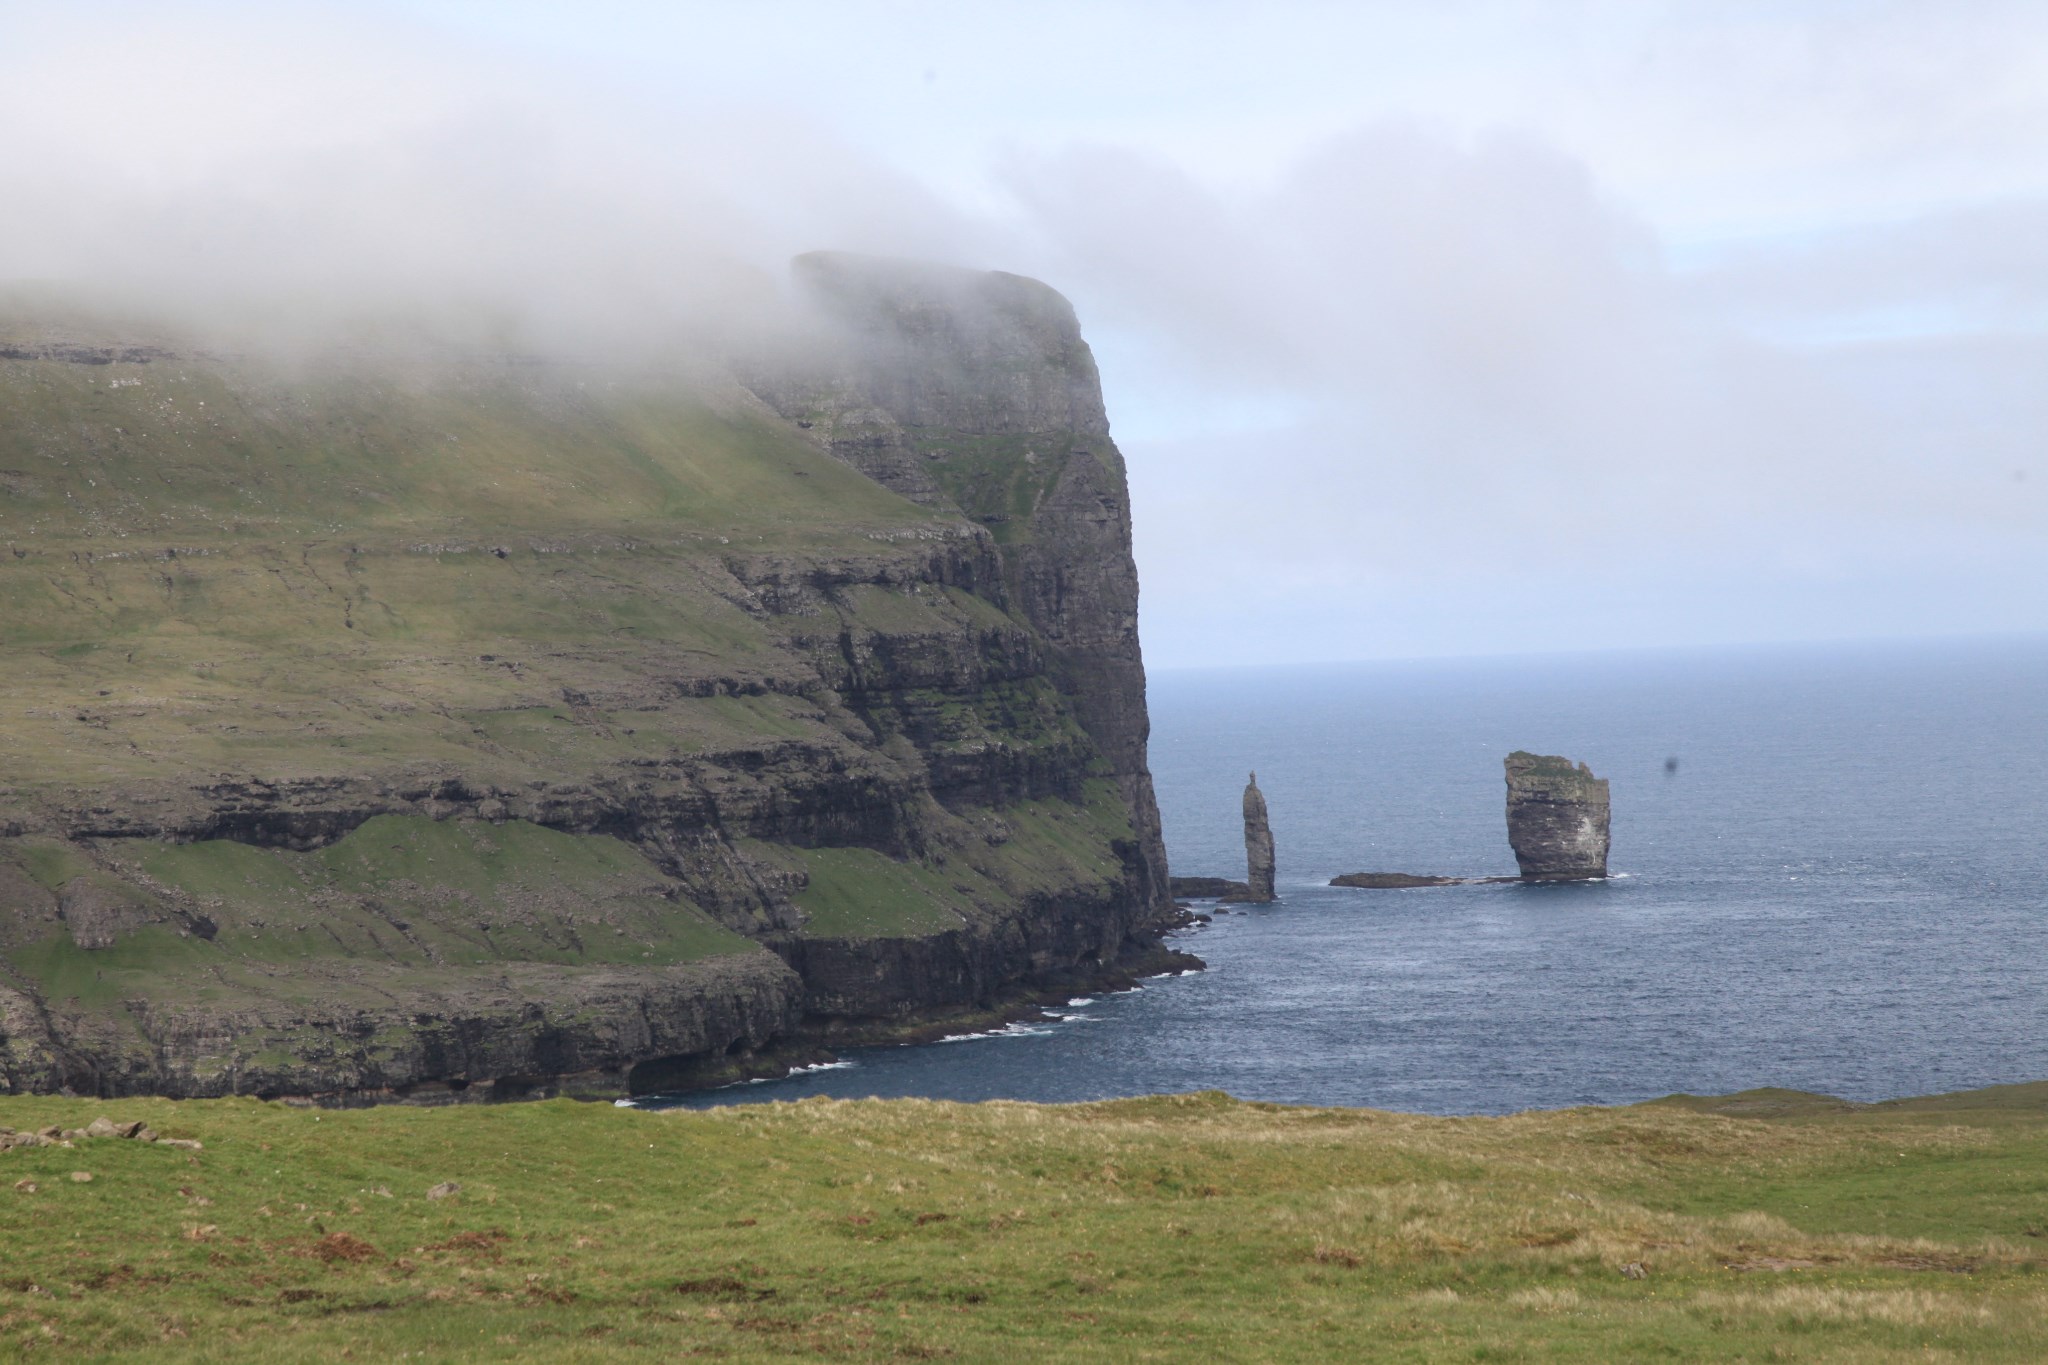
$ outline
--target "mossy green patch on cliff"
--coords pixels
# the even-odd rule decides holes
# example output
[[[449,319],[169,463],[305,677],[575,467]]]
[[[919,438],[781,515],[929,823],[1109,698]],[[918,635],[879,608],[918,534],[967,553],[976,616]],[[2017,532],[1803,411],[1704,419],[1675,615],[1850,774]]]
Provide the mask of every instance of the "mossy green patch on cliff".
[[[1241,1103],[1214,1092],[1070,1106],[831,1101],[650,1113],[566,1103],[320,1112],[247,1101],[0,1100],[0,1123],[20,1129],[134,1117],[203,1151],[108,1139],[0,1152],[0,1352],[165,1360],[812,1358],[883,1359],[1570,1361],[2033,1362],[2048,1353],[2040,1172],[2048,1163],[2048,1086],[2026,1094],[1846,1108],[1771,1121],[1654,1105],[1463,1120]]]
[[[31,836],[9,841],[13,860],[38,884],[51,891],[58,891],[67,883],[94,870],[94,866],[80,849],[53,838]]]
[[[971,893],[955,885],[943,871],[914,860],[898,860],[862,847],[802,850],[798,858],[808,874],[808,884],[794,898],[806,917],[805,932],[813,937],[876,938],[917,936],[959,928],[967,921],[962,911],[972,906]]]
[[[507,960],[568,963],[676,962],[755,948],[750,941],[718,925],[688,901],[637,850],[610,836],[568,834],[523,822],[434,821],[415,817],[375,816],[330,847],[301,854],[220,841],[162,847],[140,861],[153,880],[193,897],[221,926],[218,943],[263,958],[366,954],[399,961]]]
[[[1123,865],[1116,846],[1129,844],[1134,837],[1129,815],[1113,782],[1099,777],[1085,781],[1079,802],[1050,800],[1016,803],[1001,810],[1012,836],[993,850],[994,865],[1009,868],[1024,882],[1036,880],[1055,868],[1072,878],[1106,883],[1115,879]]]
[[[786,849],[754,844],[747,851],[762,862],[803,868],[809,883],[793,898],[806,917],[803,932],[810,937],[867,939],[919,936],[961,927],[992,910],[1033,895],[1072,899],[1098,899],[1114,895],[1124,868],[1116,846],[1131,839],[1131,825],[1112,782],[1096,778],[1085,783],[1079,802],[1052,798],[1011,803],[982,815],[959,851],[942,859],[899,859],[865,848]]]
[[[801,529],[837,539],[866,529],[916,526],[931,518],[833,460],[739,393],[689,376],[483,362],[366,366],[344,360],[300,369],[191,358],[106,367],[31,360],[0,363],[0,499],[15,543],[54,537],[201,537],[384,532],[407,536],[474,526],[562,534],[579,527],[716,529],[729,539]]]
[[[168,987],[169,993],[184,994],[191,978],[202,976],[224,956],[203,940],[162,924],[137,926],[105,949],[83,950],[61,929],[49,931],[7,953],[6,964],[34,984],[47,1001],[100,1006]]]
[[[110,867],[135,873],[159,895],[104,948],[83,948],[58,924],[15,944],[6,961],[50,999],[94,1005],[125,998],[175,1000],[219,997],[232,980],[265,997],[294,998],[302,989],[328,991],[332,983],[303,981],[287,970],[354,961],[423,976],[501,963],[654,966],[762,950],[709,918],[631,847],[608,836],[572,835],[513,820],[499,825],[384,815],[372,819],[330,847],[301,854],[221,840],[111,850]],[[0,861],[12,860],[12,840],[0,840]],[[189,927],[203,918],[205,934]]]
[[[1044,496],[1056,484],[1070,457],[1093,458],[1087,437],[1068,432],[975,436],[949,434],[944,437],[923,437],[913,443],[936,481],[966,514],[988,525],[999,544],[1012,544],[1029,538],[1030,522]]]
[[[716,567],[676,551],[568,554],[369,555],[327,545],[285,557],[251,549],[172,561],[60,562],[50,556],[0,557],[0,577],[46,573],[70,605],[41,605],[13,621],[0,606],[0,650],[15,683],[0,695],[0,766],[20,801],[115,783],[210,783],[219,772],[250,773],[274,780],[454,763],[478,782],[521,787],[534,778],[575,781],[636,757],[742,748],[797,737],[841,748],[844,726],[829,724],[818,702],[795,695],[813,675],[757,620],[721,596],[735,587]],[[680,696],[678,685],[750,677],[776,683],[773,696]],[[204,611],[164,599],[164,580],[202,571],[216,590]],[[88,653],[65,656],[80,632],[100,632]]]
[[[143,364],[0,361],[0,522],[12,553],[0,556],[0,768],[12,790],[0,803],[31,813],[73,794],[145,783],[177,789],[228,772],[282,779],[454,764],[477,780],[522,786],[537,776],[575,781],[631,755],[618,730],[669,731],[681,753],[836,731],[804,726],[782,711],[664,718],[671,704],[733,685],[801,690],[806,672],[731,571],[743,555],[880,553],[896,539],[962,534],[957,521],[899,498],[828,455],[727,381],[695,375],[445,359],[384,366],[346,357],[296,368],[174,355]],[[544,736],[480,718],[560,707],[578,697],[582,708]],[[654,713],[647,724],[606,725],[604,710]],[[174,827],[192,799],[155,794]]]

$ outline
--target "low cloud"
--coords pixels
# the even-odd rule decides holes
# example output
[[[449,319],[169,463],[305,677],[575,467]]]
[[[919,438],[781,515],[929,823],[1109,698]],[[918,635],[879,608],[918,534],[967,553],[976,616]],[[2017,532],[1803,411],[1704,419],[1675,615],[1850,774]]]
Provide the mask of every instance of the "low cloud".
[[[445,327],[488,326],[530,344],[588,348],[678,334],[727,334],[773,304],[789,256],[824,242],[911,252],[937,250],[963,234],[944,203],[813,123],[763,110],[750,113],[609,91],[595,75],[454,41],[425,26],[280,6],[111,10],[104,23],[14,21],[0,64],[0,121],[18,133],[1,142],[0,278],[49,282],[121,305],[284,333],[398,311]]]
[[[1361,114],[1347,130],[1251,156],[1237,137],[1230,171],[1131,134],[1077,141],[1078,109],[1054,141],[1012,140],[975,193],[865,143],[823,95],[789,99],[767,48],[734,49],[729,62],[761,64],[757,98],[613,79],[604,62],[501,47],[387,12],[242,5],[15,10],[0,14],[1,281],[50,281],[108,302],[293,341],[396,310],[443,330],[581,351],[734,335],[777,316],[790,255],[825,246],[1034,273],[1073,297],[1103,362],[1112,418],[1131,463],[1149,653],[1157,660],[1291,659],[1998,629],[2048,626],[2048,388],[2048,196],[1998,192],[2048,109],[1991,22],[1931,26],[1916,17],[1782,22],[1768,5],[1666,32],[1596,5],[1572,8],[1569,23],[1609,37],[1583,86],[1541,102],[1578,59],[1545,6],[1479,5],[1472,20],[1510,12],[1518,39],[1444,87],[1481,101],[1522,80],[1532,117]],[[1792,226],[1731,241],[1675,240],[1649,214],[1717,194],[1758,222],[1782,202]],[[1739,68],[1765,120],[1722,117],[1720,73]],[[1035,61],[1069,52],[1034,10],[1011,15]],[[976,76],[951,60],[916,91],[970,89]],[[1186,74],[1147,68],[1163,99],[1189,100]],[[812,76],[860,64],[852,50],[807,58]],[[986,48],[948,11],[950,54]],[[1848,140],[1873,122],[1895,130],[1876,152]],[[1083,76],[1126,61],[1074,49]],[[1912,115],[1865,116],[1888,89]],[[1118,11],[1128,34],[1155,22],[1143,8]]]

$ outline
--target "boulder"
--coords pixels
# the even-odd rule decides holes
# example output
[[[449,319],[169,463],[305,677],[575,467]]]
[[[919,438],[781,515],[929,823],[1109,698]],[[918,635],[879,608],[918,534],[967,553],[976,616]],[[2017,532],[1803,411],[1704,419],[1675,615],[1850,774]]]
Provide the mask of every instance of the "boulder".
[[[1609,781],[1596,778],[1584,763],[1574,764],[1567,758],[1516,751],[1505,759],[1507,832],[1524,881],[1588,880],[1606,878],[1610,836]]]

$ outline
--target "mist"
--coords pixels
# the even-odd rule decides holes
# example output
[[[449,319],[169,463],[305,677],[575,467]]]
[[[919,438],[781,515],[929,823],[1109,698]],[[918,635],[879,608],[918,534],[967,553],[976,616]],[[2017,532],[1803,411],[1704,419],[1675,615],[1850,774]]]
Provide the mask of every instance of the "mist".
[[[941,247],[927,225],[948,215],[912,184],[802,118],[735,118],[730,110],[607,90],[599,80],[402,21],[356,17],[337,9],[207,6],[118,10],[118,20],[12,15],[0,68],[0,119],[37,134],[0,145],[9,212],[0,221],[0,278],[171,325],[284,347],[398,318],[451,338],[576,353],[732,337],[778,306],[788,257],[826,241],[883,242],[912,253]]]
[[[314,344],[394,316],[469,341],[577,355],[731,343],[782,325],[790,256],[827,247],[1034,274],[1071,297],[1101,361],[1109,411],[1131,471],[1148,660],[1170,666],[2048,629],[2048,399],[2039,383],[2048,337],[2048,25],[2021,6],[1987,5],[1959,15],[1740,5],[1199,8],[1199,23],[1145,7],[592,7],[440,5],[0,8],[0,193],[0,281],[281,348]]]

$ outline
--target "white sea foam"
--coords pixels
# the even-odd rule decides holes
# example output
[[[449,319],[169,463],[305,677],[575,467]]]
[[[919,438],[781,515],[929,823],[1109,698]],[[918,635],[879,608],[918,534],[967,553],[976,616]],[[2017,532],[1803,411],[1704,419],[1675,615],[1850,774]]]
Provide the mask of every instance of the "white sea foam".
[[[936,1041],[943,1043],[952,1043],[984,1039],[1047,1036],[1051,1033],[1051,1029],[1021,1021],[1016,1021],[995,1029],[971,1033],[944,1036]]]
[[[1086,1006],[1095,1003],[1094,997],[1076,997],[1071,999],[1066,1003],[1070,1006],[1075,1007]]]
[[[830,1070],[852,1068],[858,1064],[853,1061],[844,1059],[798,1066],[790,1068],[783,1076],[753,1077],[742,1083],[750,1085],[768,1083],[794,1076]]]

